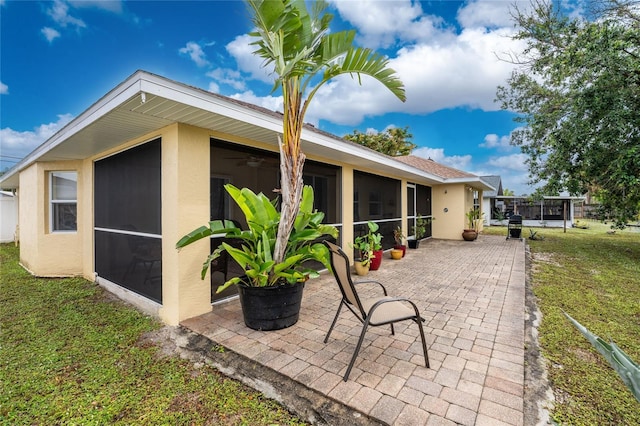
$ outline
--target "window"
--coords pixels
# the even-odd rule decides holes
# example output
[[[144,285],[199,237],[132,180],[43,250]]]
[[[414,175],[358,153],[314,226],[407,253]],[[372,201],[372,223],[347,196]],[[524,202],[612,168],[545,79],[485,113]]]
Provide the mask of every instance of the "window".
[[[77,172],[72,172],[67,171],[63,172],[50,172],[50,228],[52,232],[61,231],[77,231]]]

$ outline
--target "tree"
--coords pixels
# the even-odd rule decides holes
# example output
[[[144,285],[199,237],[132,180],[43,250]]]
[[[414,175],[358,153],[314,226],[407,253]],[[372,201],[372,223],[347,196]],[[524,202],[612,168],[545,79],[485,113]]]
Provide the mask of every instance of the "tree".
[[[640,108],[640,13],[636,2],[621,0],[593,1],[588,20],[568,16],[557,2],[536,1],[529,13],[515,9],[514,17],[520,29],[515,38],[527,42],[522,56],[511,60],[519,65],[508,81],[508,87],[498,87],[497,98],[503,109],[514,111],[520,115],[515,120],[525,125],[512,134],[512,143],[519,146],[529,157],[527,161],[532,183],[543,182],[542,190],[549,195],[567,190],[572,194],[584,194],[588,188],[596,188],[596,196],[617,224],[622,226],[640,212],[640,116],[637,112]]]
[[[387,58],[369,49],[353,46],[355,30],[331,32],[329,27],[334,15],[326,13],[327,3],[323,1],[312,1],[313,9],[310,14],[304,0],[247,0],[256,30],[249,34],[258,39],[251,44],[258,46],[254,53],[264,58],[264,66],[273,66],[275,77],[274,91],[281,88],[284,102],[283,125],[283,135],[279,139],[281,182],[281,216],[274,253],[274,260],[281,262],[284,257],[287,242],[299,208],[303,184],[302,175],[305,156],[300,146],[304,117],[310,103],[320,87],[336,76],[343,74],[357,75],[360,82],[361,75],[369,75],[383,84],[402,101],[406,99],[403,85],[389,66]]]
[[[504,196],[513,196],[515,195],[514,191],[507,188],[504,188],[503,193]]]
[[[401,128],[389,128],[382,132],[369,132],[363,133],[355,129],[352,134],[345,135],[344,138],[350,141],[367,147],[390,156],[401,156],[408,155],[418,146],[409,140],[414,136],[409,131],[408,126]]]

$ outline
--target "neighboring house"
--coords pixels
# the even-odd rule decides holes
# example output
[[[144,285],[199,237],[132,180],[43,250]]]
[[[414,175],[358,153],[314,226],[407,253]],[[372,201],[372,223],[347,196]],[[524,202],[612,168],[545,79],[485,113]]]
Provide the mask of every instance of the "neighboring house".
[[[485,213],[483,217],[485,226],[490,226],[491,215],[490,213],[495,210],[492,209],[491,200],[498,196],[503,196],[503,190],[501,181],[501,177],[498,175],[491,175],[489,176],[482,176],[481,179],[489,185],[496,189],[490,191],[486,191],[483,193],[482,210]]]
[[[0,191],[0,243],[13,242],[17,235],[18,213],[18,202],[17,198],[13,192],[5,191]]]
[[[489,198],[490,209],[486,211],[491,225],[507,225],[509,217],[514,214],[521,215],[523,220],[523,226],[536,227],[572,227],[574,223],[575,204],[581,202],[585,199],[581,197],[561,196],[545,196],[538,200],[534,200],[530,197],[522,196],[494,196]],[[497,212],[502,212],[505,218],[504,220],[497,219]]]
[[[85,276],[171,325],[212,310],[212,299],[220,297],[214,290],[230,274],[239,272],[225,266],[209,274],[204,285],[200,278],[201,263],[221,239],[199,242],[177,252],[174,245],[183,235],[212,219],[230,219],[244,226],[242,214],[225,193],[222,185],[229,183],[270,194],[279,186],[277,135],[282,132],[282,114],[172,81],[140,70],[105,95],[0,178],[0,187],[18,190],[19,198],[20,262],[36,276]],[[368,220],[380,223],[386,249],[393,245],[393,229],[401,225],[406,236],[417,214],[434,216],[432,235],[437,238],[461,239],[466,213],[490,186],[477,176],[462,172],[449,176],[433,162],[431,170],[384,155],[306,125],[301,136],[306,159],[303,181],[315,188],[315,207],[326,213],[326,220],[340,229],[339,244],[345,247],[365,229]]]

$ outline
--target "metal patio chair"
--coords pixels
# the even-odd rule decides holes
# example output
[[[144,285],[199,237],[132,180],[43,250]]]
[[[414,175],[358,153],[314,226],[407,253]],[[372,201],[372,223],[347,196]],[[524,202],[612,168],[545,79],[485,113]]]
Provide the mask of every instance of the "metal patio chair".
[[[330,328],[323,342],[327,342],[340,314],[343,304],[364,324],[350,363],[342,380],[347,381],[363,342],[368,326],[378,326],[391,325],[391,335],[395,334],[393,323],[406,320],[411,320],[417,323],[419,328],[426,367],[429,368],[429,361],[422,323],[424,319],[420,316],[417,306],[406,298],[389,297],[385,287],[379,282],[369,280],[365,281],[353,282],[351,278],[349,259],[340,247],[325,240],[324,244],[330,249],[332,271],[342,294],[342,299]],[[379,297],[360,299],[355,285],[372,283],[380,286],[384,295]]]

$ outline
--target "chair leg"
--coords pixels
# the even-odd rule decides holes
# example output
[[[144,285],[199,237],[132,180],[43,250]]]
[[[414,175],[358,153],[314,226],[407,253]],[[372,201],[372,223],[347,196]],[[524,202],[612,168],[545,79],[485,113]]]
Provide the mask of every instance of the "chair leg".
[[[351,371],[363,342],[369,323],[369,317],[367,317],[363,325],[362,331],[358,342],[349,365],[343,378],[345,382],[347,381]]]
[[[326,336],[324,340],[324,343],[327,343],[331,333],[337,321],[339,315],[341,311],[342,306],[344,302],[342,301],[341,301],[335,316]]]
[[[390,324],[391,328],[391,334],[394,335],[395,335],[394,327],[393,323]]]
[[[418,319],[414,321],[416,322],[419,328],[422,344],[424,357],[425,359],[425,364],[427,368],[430,368],[430,363],[429,361],[427,349],[425,337],[422,324],[422,320],[419,316]]]

